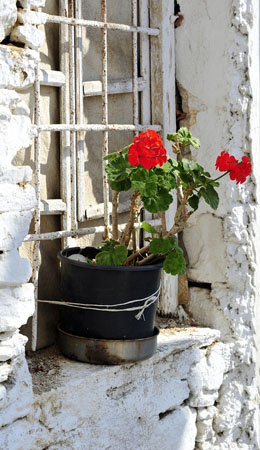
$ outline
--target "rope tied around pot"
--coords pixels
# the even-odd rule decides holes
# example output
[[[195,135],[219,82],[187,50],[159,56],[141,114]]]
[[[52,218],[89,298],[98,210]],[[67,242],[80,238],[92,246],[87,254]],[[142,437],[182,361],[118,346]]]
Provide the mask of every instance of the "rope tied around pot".
[[[145,321],[144,311],[148,308],[158,300],[160,293],[161,283],[159,288],[152,294],[144,298],[129,301],[112,305],[85,304],[60,301],[38,300],[38,302],[43,303],[55,304],[55,305],[71,307],[81,309],[92,310],[106,312],[114,312],[135,311],[139,312],[135,315],[135,319],[140,320],[142,316]],[[143,304],[138,306],[129,306],[139,302],[143,302]],[[120,308],[118,307],[129,305],[125,308]]]

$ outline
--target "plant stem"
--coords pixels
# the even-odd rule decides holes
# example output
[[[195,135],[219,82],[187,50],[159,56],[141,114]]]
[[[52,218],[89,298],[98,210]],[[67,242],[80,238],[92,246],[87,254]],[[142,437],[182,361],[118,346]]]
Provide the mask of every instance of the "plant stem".
[[[194,211],[186,212],[186,206],[189,195],[192,188],[189,187],[184,190],[181,200],[176,212],[174,220],[174,224],[168,233],[163,237],[170,237],[174,235],[183,230],[186,222]],[[128,265],[139,256],[149,252],[150,243],[144,247],[130,255],[127,259],[124,265]],[[151,255],[146,256],[145,258],[135,264],[137,265],[144,265],[150,262],[157,255]]]
[[[117,240],[118,238],[118,206],[119,192],[115,191],[112,191],[112,236],[114,240]]]
[[[226,171],[224,174],[223,174],[215,179],[211,180],[214,182],[222,178],[227,175],[227,174],[231,172],[231,170]]]
[[[166,230],[166,216],[165,211],[163,211],[160,213],[161,217],[161,229],[162,237],[164,237],[165,236],[167,231]]]
[[[131,197],[130,211],[129,213],[128,222],[125,227],[120,236],[119,239],[120,244],[125,246],[128,247],[131,237],[132,232],[134,228],[134,224],[137,218],[137,217],[139,210],[139,201],[140,195],[139,191],[134,190],[134,191]]]
[[[139,256],[142,256],[142,254],[147,253],[149,250],[150,244],[147,245],[138,250],[134,253],[133,253],[129,256],[124,264],[124,265],[128,265],[135,259]]]

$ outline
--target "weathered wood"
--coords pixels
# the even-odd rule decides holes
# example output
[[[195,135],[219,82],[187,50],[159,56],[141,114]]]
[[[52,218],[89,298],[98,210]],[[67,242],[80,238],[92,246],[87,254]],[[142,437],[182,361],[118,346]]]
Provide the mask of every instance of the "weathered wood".
[[[116,94],[131,93],[133,90],[133,83],[131,78],[125,79],[112,81],[108,81],[108,94]],[[86,82],[83,82],[83,94],[85,97],[98,96],[102,95],[102,85],[101,81],[90,81]],[[140,76],[137,81],[137,90],[142,91],[146,88],[146,84],[145,80]]]
[[[40,209],[41,216],[42,215],[58,215],[63,214],[66,210],[66,204],[60,199],[51,199],[47,200],[41,200]]]
[[[175,109],[175,74],[174,29],[174,2],[171,0],[150,0],[150,26],[160,28],[160,35],[157,37],[151,37],[151,91],[152,113],[152,123],[158,123],[162,125],[162,130],[161,135],[168,154],[174,157],[172,152],[171,145],[166,139],[167,133],[175,131],[176,126]],[[162,285],[162,293],[159,305],[159,312],[163,315],[168,315],[173,314],[177,306],[178,292],[178,282],[177,278],[167,274],[163,274]],[[176,201],[166,213],[166,226],[168,230],[173,223],[176,206]]]
[[[46,86],[60,87],[64,85],[66,80],[65,76],[61,71],[57,71],[41,69],[40,72],[40,84]]]
[[[94,206],[91,206],[86,209],[85,213],[85,217],[87,220],[91,220],[101,218],[104,216],[104,203],[101,203]],[[127,202],[123,204],[119,204],[118,209],[118,214],[124,213],[129,211],[129,202]],[[109,213],[112,214],[112,204],[113,203],[109,202]]]

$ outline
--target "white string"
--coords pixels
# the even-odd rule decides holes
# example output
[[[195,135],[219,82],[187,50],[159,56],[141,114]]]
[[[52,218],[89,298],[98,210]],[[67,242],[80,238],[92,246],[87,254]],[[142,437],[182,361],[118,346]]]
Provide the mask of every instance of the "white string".
[[[161,285],[161,283],[159,287],[155,292],[149,296],[144,298],[133,300],[127,302],[110,305],[87,304],[66,302],[62,301],[58,301],[38,300],[38,302],[45,303],[53,304],[61,306],[66,306],[81,309],[94,310],[98,311],[111,312],[137,311],[139,311],[135,317],[139,321],[143,315],[143,320],[145,320],[144,311],[154,303],[156,302],[159,297]],[[145,302],[142,305],[124,308],[122,309],[116,308],[120,306],[130,305],[139,302],[143,302],[141,301]]]

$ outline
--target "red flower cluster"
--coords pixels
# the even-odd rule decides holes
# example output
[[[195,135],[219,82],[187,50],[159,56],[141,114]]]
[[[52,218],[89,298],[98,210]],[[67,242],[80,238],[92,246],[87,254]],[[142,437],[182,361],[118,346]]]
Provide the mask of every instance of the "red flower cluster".
[[[241,163],[233,156],[229,155],[229,153],[223,150],[216,160],[216,168],[222,172],[229,171],[229,175],[231,180],[236,180],[236,184],[241,183],[245,183],[247,176],[249,176],[251,172],[251,164],[249,158],[243,155]]]
[[[134,138],[134,143],[130,147],[128,151],[128,159],[129,163],[133,166],[138,166],[139,164],[146,169],[149,169],[157,165],[161,165],[167,161],[167,157],[165,148],[163,147],[163,143],[161,137],[153,130],[148,129],[145,133],[141,132],[138,136]]]

